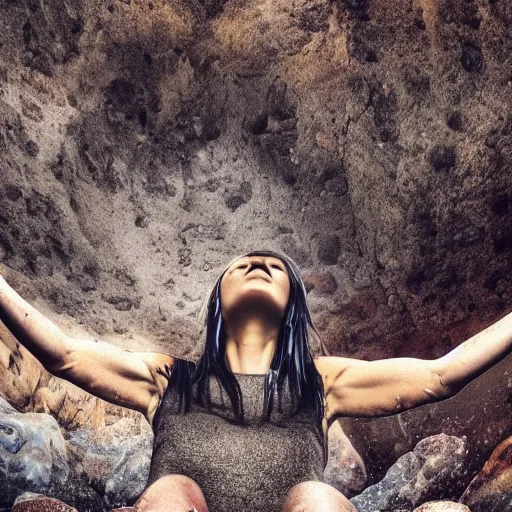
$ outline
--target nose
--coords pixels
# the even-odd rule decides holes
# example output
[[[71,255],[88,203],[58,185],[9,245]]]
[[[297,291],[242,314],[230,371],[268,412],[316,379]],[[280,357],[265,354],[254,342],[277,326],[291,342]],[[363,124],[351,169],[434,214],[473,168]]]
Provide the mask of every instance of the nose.
[[[269,269],[267,264],[262,260],[251,260],[250,265],[246,275],[252,271],[256,269],[260,269],[264,271],[271,277],[271,273]]]

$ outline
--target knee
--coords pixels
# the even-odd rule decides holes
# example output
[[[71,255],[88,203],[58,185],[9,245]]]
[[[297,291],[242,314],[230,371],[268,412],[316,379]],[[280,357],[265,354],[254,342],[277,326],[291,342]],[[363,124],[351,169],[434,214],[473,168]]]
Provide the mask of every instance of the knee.
[[[198,484],[192,479],[184,475],[174,474],[161,477],[146,489],[134,505],[135,512],[207,512],[207,507],[204,495]]]
[[[333,487],[323,482],[315,481],[307,481],[297,484],[289,490],[283,504],[282,512],[358,512],[355,507],[343,494]]]

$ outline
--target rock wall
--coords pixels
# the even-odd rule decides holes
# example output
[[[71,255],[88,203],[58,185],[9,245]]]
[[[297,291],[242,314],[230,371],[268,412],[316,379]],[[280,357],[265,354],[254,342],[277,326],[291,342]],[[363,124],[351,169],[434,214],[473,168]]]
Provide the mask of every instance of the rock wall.
[[[396,355],[438,356],[510,308],[511,221],[510,217],[511,163],[510,26],[512,15],[507,1],[446,0],[385,2],[308,0],[261,2],[68,1],[65,8],[52,2],[6,0],[1,8],[0,130],[2,199],[1,260],[29,278],[27,297],[42,302],[71,325],[127,346],[186,354],[197,342],[195,320],[200,304],[223,264],[243,250],[269,246],[283,249],[299,263],[308,281],[310,306],[327,347],[333,352],[368,358]]]
[[[105,339],[127,349],[159,351],[180,356],[198,355],[202,347],[197,319],[202,302],[224,264],[242,251],[266,247],[282,249],[300,265],[306,282],[312,317],[330,353],[371,359],[394,356],[438,357],[511,310],[512,224],[511,199],[512,127],[512,9],[506,0],[260,0],[256,2],[215,0],[67,0],[64,4],[39,0],[0,0],[0,265],[11,285],[71,334]],[[25,383],[28,398],[39,376],[36,367]],[[395,457],[412,449],[412,445],[393,452]]]

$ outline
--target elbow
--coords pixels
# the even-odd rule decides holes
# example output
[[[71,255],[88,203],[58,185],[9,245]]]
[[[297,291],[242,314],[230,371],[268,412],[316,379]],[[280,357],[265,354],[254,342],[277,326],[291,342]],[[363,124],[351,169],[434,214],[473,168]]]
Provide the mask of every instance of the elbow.
[[[56,358],[56,355],[49,361],[42,365],[48,372],[56,377],[62,378],[66,378],[66,376],[72,368],[76,365],[76,361],[74,355],[74,351],[70,349],[69,343]]]
[[[445,361],[441,358],[432,362],[430,384],[425,389],[425,393],[434,401],[440,401],[451,397],[458,393],[464,386],[450,379],[447,374]]]
[[[65,378],[65,374],[68,369],[73,366],[66,360],[54,360],[51,362],[43,365],[46,371],[53,375],[53,376],[61,378]]]

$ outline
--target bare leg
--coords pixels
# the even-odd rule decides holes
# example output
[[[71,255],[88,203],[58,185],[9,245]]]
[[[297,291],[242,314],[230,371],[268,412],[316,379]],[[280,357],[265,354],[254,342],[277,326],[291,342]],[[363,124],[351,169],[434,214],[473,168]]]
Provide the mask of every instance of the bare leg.
[[[284,501],[282,512],[357,512],[355,506],[341,493],[333,487],[325,483],[316,481],[306,481],[298,484],[291,488]]]
[[[148,487],[133,506],[134,512],[208,512],[206,502],[203,494],[197,483],[192,479],[182,475],[175,474],[162,477]]]

